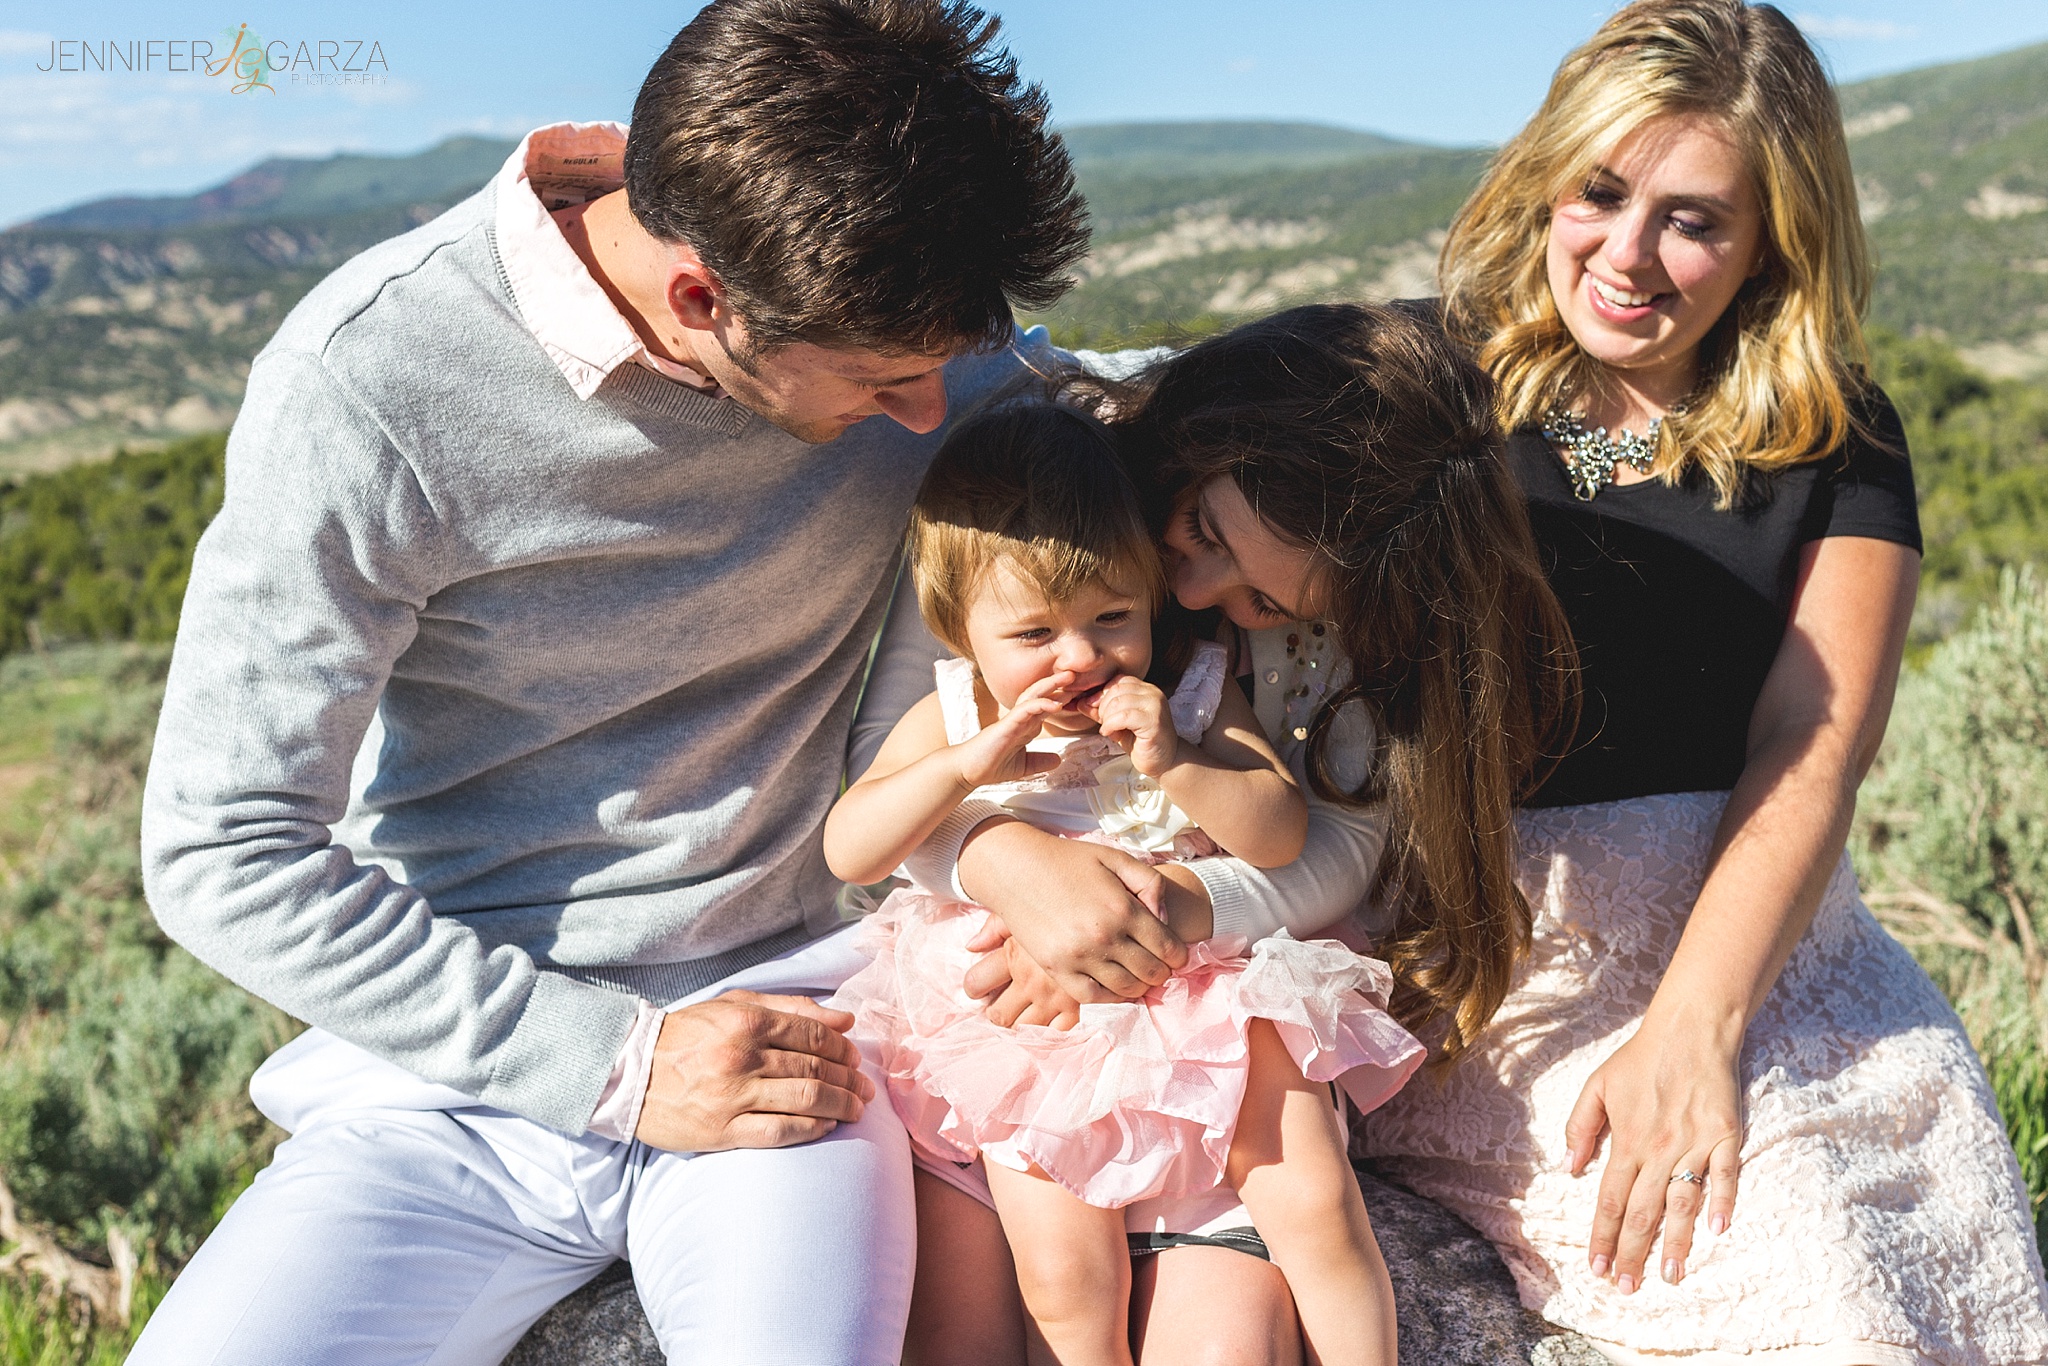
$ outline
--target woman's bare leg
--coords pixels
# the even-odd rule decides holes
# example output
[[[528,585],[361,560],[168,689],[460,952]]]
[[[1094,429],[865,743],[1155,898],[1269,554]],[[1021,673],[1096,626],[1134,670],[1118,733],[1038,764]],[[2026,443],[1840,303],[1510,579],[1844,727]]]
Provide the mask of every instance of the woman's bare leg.
[[[904,1355],[905,1366],[1025,1366],[1025,1317],[1011,1254],[995,1211],[920,1169],[915,1174],[918,1249],[915,1281]]]
[[[1132,1366],[1128,1321],[1131,1269],[1122,1211],[1088,1205],[1041,1174],[1019,1172],[988,1162],[988,1182],[1010,1244],[1027,1320],[1027,1359],[1035,1366]]]
[[[1139,1366],[1302,1366],[1303,1352],[1294,1307],[1286,1281],[1275,1266],[1250,1255],[1225,1248],[1196,1246],[1171,1249],[1135,1262],[1132,1298],[1133,1337]]]
[[[1395,1366],[1397,1339],[1391,1283],[1346,1153],[1346,1132],[1326,1086],[1305,1080],[1268,1021],[1254,1020],[1249,1030],[1250,1066],[1247,1088],[1226,1170],[1293,1294],[1312,1366]]]

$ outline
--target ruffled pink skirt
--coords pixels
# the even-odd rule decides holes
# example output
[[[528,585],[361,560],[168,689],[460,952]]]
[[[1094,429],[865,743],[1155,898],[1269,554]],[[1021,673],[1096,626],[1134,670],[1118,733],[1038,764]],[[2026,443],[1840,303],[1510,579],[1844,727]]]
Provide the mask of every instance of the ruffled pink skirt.
[[[1329,940],[1297,941],[1283,934],[1260,942],[1248,957],[1240,935],[1192,944],[1187,966],[1138,1001],[1082,1007],[1080,1023],[1071,1030],[992,1024],[962,986],[975,957],[966,946],[987,920],[985,909],[908,889],[894,892],[865,924],[861,938],[873,961],[844,985],[833,1002],[857,1015],[855,1037],[885,1069],[891,1099],[919,1148],[940,1161],[958,1163],[981,1157],[1021,1171],[1034,1165],[1088,1204],[1111,1209],[1145,1198],[1204,1192],[1220,1183],[1246,1084],[1248,1021],[1267,1018],[1308,1079],[1338,1082],[1364,1112],[1397,1092],[1425,1057],[1422,1045],[1383,1010],[1392,977],[1386,965]]]

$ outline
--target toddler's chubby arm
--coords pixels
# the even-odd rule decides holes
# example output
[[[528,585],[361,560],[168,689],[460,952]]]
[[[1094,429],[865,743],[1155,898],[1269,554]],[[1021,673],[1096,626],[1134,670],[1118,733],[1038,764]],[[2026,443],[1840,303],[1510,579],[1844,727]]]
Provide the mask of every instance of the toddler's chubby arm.
[[[1293,862],[1303,850],[1307,829],[1307,805],[1292,776],[1262,734],[1250,705],[1234,682],[1223,687],[1217,716],[1199,745],[1188,744],[1176,736],[1164,695],[1157,687],[1126,675],[1112,683],[1095,702],[1101,732],[1124,747],[1139,771],[1157,779],[1169,797],[1229,854],[1259,868],[1274,868]]]
[[[1072,683],[1074,675],[1062,671],[1038,682],[1020,696],[1016,705],[973,737],[957,745],[948,744],[938,695],[929,693],[899,720],[864,776],[843,794],[828,816],[824,833],[825,858],[834,875],[850,883],[871,884],[889,876],[977,786],[1013,780],[1057,766],[1056,756],[1026,752],[1025,745],[1042,731],[1043,717],[1061,708],[1050,694]]]

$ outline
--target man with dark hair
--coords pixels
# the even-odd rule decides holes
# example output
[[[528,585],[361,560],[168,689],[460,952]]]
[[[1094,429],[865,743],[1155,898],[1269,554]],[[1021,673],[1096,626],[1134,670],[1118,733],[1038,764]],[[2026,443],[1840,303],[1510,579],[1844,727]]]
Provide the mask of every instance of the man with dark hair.
[[[1049,305],[1087,241],[1066,155],[980,11],[939,0],[719,0],[682,31],[649,74],[632,125],[556,125],[531,133],[491,185],[431,223],[358,256],[307,295],[256,361],[229,448],[228,498],[196,557],[144,806],[145,877],[153,909],[172,936],[235,980],[314,1026],[263,1066],[251,1095],[291,1136],[182,1275],[130,1358],[137,1363],[495,1362],[559,1296],[627,1255],[663,1348],[674,1361],[894,1362],[907,1310],[914,1241],[907,1142],[822,996],[855,967],[818,837],[843,771],[870,644],[888,610],[903,521],[948,410],[1018,375],[1044,337],[1016,335],[1010,305]]]

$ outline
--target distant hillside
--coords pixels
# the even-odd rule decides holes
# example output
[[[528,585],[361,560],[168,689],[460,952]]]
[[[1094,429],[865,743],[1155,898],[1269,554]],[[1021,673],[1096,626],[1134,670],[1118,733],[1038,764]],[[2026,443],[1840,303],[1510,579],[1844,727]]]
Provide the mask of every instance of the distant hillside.
[[[1078,170],[1086,176],[1133,175],[1200,176],[1321,165],[1391,152],[1416,150],[1421,146],[1371,133],[1318,124],[1242,121],[1090,124],[1061,131]]]
[[[1175,325],[1201,328],[1311,298],[1389,298],[1434,292],[1433,271],[1443,229],[1479,174],[1486,153],[1477,150],[1424,148],[1388,142],[1385,149],[1339,161],[1224,174],[1175,176],[1080,169],[1095,221],[1095,243],[1076,290],[1043,318],[1063,341],[1100,344],[1154,336]]]
[[[97,201],[0,234],[0,474],[103,455],[122,442],[157,441],[226,424],[238,403],[249,359],[292,305],[326,272],[361,248],[428,218],[484,182],[510,145],[469,137],[411,156],[267,162],[199,196]],[[1483,168],[1483,150],[1432,147],[1311,123],[1106,124],[1065,129],[1095,219],[1096,241],[1077,290],[1043,318],[1065,340],[1097,344],[1209,328],[1310,298],[1384,298],[1430,292],[1442,230]],[[1957,343],[1974,364],[2001,375],[2048,373],[2048,44],[1860,83],[1841,90],[1864,206],[1882,266],[1872,320],[1905,335],[1935,334]]]
[[[343,154],[321,159],[270,159],[209,190],[190,196],[122,197],[95,201],[32,220],[25,229],[108,231],[186,227],[203,224],[266,221],[455,199],[473,191],[497,171],[516,144],[507,140],[458,136],[416,155],[403,157]]]
[[[250,361],[293,305],[333,268],[370,245],[425,222],[482,185],[511,152],[512,142],[463,136],[408,157],[342,154],[319,160],[274,159],[190,197],[100,199],[0,233],[0,473],[60,467],[76,459],[103,456],[119,444],[156,441],[224,428],[238,408]]]
[[[1996,374],[2048,373],[2048,43],[1986,58],[1914,71],[1850,85],[1840,93],[1859,181],[1859,198],[1881,263],[1874,317],[1899,331],[1940,333],[1962,346],[1967,358]]]

